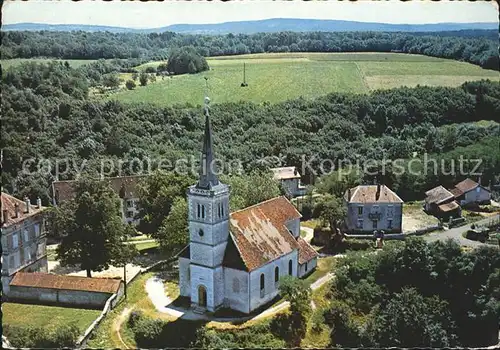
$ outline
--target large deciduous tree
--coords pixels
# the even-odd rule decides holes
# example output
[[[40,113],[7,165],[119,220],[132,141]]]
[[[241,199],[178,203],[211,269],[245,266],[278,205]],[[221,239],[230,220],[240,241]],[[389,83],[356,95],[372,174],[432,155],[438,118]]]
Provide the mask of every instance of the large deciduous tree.
[[[120,262],[124,255],[128,255],[133,248],[128,247],[124,242],[132,229],[122,222],[122,216],[120,210],[120,200],[116,193],[104,182],[84,178],[75,184],[75,199],[64,203],[54,211],[53,226],[62,236],[62,240],[56,251],[59,260],[62,266],[71,265],[76,265],[87,272],[87,276],[91,278],[91,271],[101,271],[108,268],[110,264]]]

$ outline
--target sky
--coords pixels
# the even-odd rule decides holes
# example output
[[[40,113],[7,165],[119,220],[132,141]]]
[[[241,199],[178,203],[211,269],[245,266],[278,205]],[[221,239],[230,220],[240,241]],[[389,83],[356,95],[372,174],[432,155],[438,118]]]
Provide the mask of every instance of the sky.
[[[162,2],[118,1],[105,2],[101,0],[84,0],[77,2],[69,0],[31,0],[27,1],[5,0],[2,9],[2,24],[10,24],[26,22],[52,24],[82,24],[115,26],[135,28],[153,28],[182,23],[214,23],[275,18],[296,18],[350,20],[364,22],[401,23],[411,24],[453,22],[498,22],[498,11],[495,2],[442,1],[416,0],[409,2],[402,2],[397,0],[381,1],[373,1],[365,0],[354,2],[330,0],[326,1],[294,1],[244,0],[226,2],[214,1],[166,1]]]

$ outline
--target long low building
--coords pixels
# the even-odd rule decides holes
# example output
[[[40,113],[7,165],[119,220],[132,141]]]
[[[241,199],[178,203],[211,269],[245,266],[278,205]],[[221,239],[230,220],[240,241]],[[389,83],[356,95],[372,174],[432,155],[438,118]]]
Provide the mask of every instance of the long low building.
[[[109,278],[93,278],[76,276],[58,275],[46,273],[26,273],[20,272],[15,275],[10,284],[9,300],[25,301],[43,304],[74,305],[75,306],[93,308],[103,308],[106,302],[113,294],[117,294],[116,302],[120,299],[124,292],[124,284],[122,280]]]

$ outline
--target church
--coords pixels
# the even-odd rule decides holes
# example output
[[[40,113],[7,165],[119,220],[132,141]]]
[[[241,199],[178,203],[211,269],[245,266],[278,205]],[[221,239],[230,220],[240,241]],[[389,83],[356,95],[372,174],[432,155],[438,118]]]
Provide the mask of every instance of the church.
[[[300,277],[306,276],[316,268],[318,254],[300,235],[300,221],[301,215],[285,197],[277,197],[237,211],[230,213],[229,208],[230,187],[220,182],[216,174],[208,104],[210,99],[205,98],[205,126],[199,181],[187,190],[188,210],[189,244],[179,253],[179,275],[180,295],[191,299],[191,307],[200,312],[206,311],[213,312],[220,308],[228,308],[248,314],[276,297],[279,291],[279,278],[285,275]]]

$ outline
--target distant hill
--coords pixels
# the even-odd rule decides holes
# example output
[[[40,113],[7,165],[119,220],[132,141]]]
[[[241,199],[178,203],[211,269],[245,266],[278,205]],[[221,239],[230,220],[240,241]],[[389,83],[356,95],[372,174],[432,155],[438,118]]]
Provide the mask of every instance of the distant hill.
[[[493,22],[487,23],[447,23],[425,24],[394,24],[332,20],[298,19],[283,19],[278,18],[262,20],[230,22],[211,24],[177,24],[158,28],[138,29],[122,27],[69,24],[20,23],[4,25],[2,30],[35,31],[45,30],[54,31],[87,31],[91,32],[106,31],[118,33],[131,32],[140,32],[145,33],[170,31],[179,33],[202,34],[215,34],[240,33],[249,34],[261,32],[270,32],[293,31],[299,32],[316,31],[334,32],[345,31],[369,31],[392,32],[432,32],[470,30],[498,30],[498,23]]]

